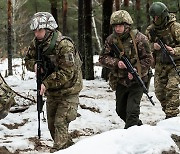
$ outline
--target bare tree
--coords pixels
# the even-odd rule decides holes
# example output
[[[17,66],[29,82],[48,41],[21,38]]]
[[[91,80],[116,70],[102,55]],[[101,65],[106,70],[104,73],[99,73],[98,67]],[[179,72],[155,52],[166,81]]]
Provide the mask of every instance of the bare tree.
[[[150,19],[149,10],[150,4],[150,0],[147,0],[146,4],[146,8],[147,20],[147,26],[150,25]]]
[[[103,6],[102,10],[103,8],[102,15],[102,41],[104,45],[106,39],[109,35],[111,33],[110,24],[110,17],[112,13],[113,4],[113,0],[104,0],[103,3],[102,8]],[[108,78],[109,71],[108,69],[104,67],[102,71],[102,78],[104,78],[107,82]]]
[[[124,0],[124,5],[125,7],[129,7],[129,0]]]
[[[141,22],[140,17],[141,19],[140,12],[140,0],[136,0],[136,18],[137,28],[140,32],[141,31],[141,27],[140,20]]]
[[[120,9],[120,0],[115,0],[115,7],[116,11]]]
[[[51,12],[57,23],[59,24],[58,17],[57,4],[57,0],[49,0],[49,1],[51,5]],[[59,28],[59,27],[58,26],[58,28]]]
[[[94,68],[93,59],[92,42],[92,0],[86,0],[84,4],[84,11],[85,27],[84,32],[85,32],[84,36],[85,40],[85,69],[86,70],[85,73],[85,79],[89,80],[93,80],[94,78]]]
[[[84,42],[84,6],[85,0],[78,0],[78,50],[80,51],[83,62],[82,66],[82,70],[83,78],[85,78],[85,49],[84,45],[85,47]]]
[[[99,48],[98,51],[101,51],[102,49],[100,40],[98,35],[97,28],[94,15],[92,11],[92,24],[95,36],[96,40],[97,40],[98,48]]]
[[[67,13],[68,5],[67,0],[63,0],[62,3],[62,9],[63,7],[62,12],[63,26],[63,30],[62,31],[63,35],[66,35],[67,31],[67,21],[66,23],[67,19]]]
[[[8,13],[7,11],[8,15],[8,43],[7,41],[8,45],[7,43],[8,57],[8,75],[13,75],[12,66],[12,33],[11,35],[12,31],[12,4],[11,0],[8,0]]]

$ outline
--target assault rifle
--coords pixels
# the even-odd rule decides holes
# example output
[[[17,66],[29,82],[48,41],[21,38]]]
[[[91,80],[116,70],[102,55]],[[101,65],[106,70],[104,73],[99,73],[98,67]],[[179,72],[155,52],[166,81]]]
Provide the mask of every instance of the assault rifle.
[[[145,93],[152,104],[152,105],[156,105],[155,104],[152,99],[152,96],[149,96],[148,91],[148,90],[145,85],[141,78],[137,72],[133,67],[131,63],[128,58],[124,55],[123,54],[120,58],[124,63],[126,65],[127,69],[127,71],[133,75],[133,77],[137,82],[143,89],[144,94]],[[114,51],[119,55],[120,55],[120,51],[116,44],[111,44],[113,45],[112,47],[113,51]]]
[[[161,39],[157,37],[157,36],[154,30],[151,30],[150,33],[151,36],[154,36],[158,38],[156,39],[156,40],[159,45],[160,45],[162,53],[165,55],[173,66],[173,67],[177,73],[178,75],[179,77],[180,75],[180,71],[177,70],[177,68],[176,63],[175,63],[173,58],[167,50],[166,46],[164,44]]]
[[[37,75],[36,73],[37,77],[36,75],[37,81],[37,103],[38,119],[38,136],[40,140],[41,135],[40,124],[40,114],[42,111],[42,110],[44,103],[42,95],[40,95],[42,80],[43,76],[42,78],[42,71],[41,73],[42,69],[42,57],[41,53],[40,46],[36,45],[37,61],[36,59],[37,69]]]

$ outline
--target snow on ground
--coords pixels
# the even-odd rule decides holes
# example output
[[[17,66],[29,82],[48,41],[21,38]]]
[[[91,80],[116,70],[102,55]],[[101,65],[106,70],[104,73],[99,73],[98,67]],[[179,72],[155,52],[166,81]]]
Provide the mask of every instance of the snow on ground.
[[[150,93],[149,91],[150,96],[153,96],[153,100],[157,104],[154,106],[151,104],[145,95],[143,95],[141,106],[141,112],[140,117],[144,124],[141,126],[134,126],[124,130],[124,123],[117,115],[115,111],[115,95],[106,82],[100,77],[102,68],[96,65],[95,70],[96,79],[91,81],[83,80],[84,86],[80,94],[80,104],[78,110],[80,116],[70,123],[69,131],[73,136],[74,145],[64,150],[61,150],[55,153],[62,154],[140,154],[159,154],[163,151],[175,150],[176,152],[180,152],[174,141],[171,138],[171,134],[175,134],[180,136],[180,116],[165,120],[165,114],[162,112],[160,104],[154,94],[153,79],[151,80]],[[33,103],[18,96],[16,96],[16,101],[18,105],[29,105],[29,107],[26,111],[18,113],[9,113],[5,119],[0,120],[0,145],[1,147],[5,146],[9,151],[13,153],[18,151],[20,153],[49,153],[49,149],[53,143],[47,127],[47,122],[43,120],[41,122],[41,139],[38,141],[37,132],[37,117],[36,104]],[[5,78],[6,82],[17,92],[22,95],[36,100],[36,87],[35,74],[26,70],[21,64],[23,60],[19,59],[14,59],[13,62],[14,67],[13,68],[14,75]],[[7,69],[7,59],[0,62],[0,68],[2,76],[4,76]],[[44,104],[45,118],[46,116],[46,108]],[[95,56],[95,63],[97,60],[98,56]],[[41,119],[43,119],[43,115],[41,113]],[[25,74],[21,75],[24,70]]]

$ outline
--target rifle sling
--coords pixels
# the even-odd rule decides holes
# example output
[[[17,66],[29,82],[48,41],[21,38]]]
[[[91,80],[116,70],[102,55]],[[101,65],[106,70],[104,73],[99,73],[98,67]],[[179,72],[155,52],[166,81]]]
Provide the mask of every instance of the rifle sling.
[[[130,31],[130,35],[132,39],[133,43],[136,53],[137,65],[137,69],[139,70],[137,70],[140,77],[142,76],[141,71],[141,67],[139,58],[138,54],[137,45],[136,47],[135,37],[132,31]]]
[[[50,54],[53,49],[54,49],[58,35],[56,31],[54,31],[51,41],[49,47],[45,52],[47,53],[45,54]]]

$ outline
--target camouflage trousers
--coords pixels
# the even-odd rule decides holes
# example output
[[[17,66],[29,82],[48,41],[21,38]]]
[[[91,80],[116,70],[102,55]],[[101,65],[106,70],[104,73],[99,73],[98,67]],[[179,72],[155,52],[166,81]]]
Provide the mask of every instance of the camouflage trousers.
[[[179,110],[178,108],[180,104],[179,95],[179,89],[178,84],[179,86],[178,76],[174,69],[173,69],[171,65],[157,65],[155,68],[155,75],[154,79],[155,93],[157,98],[160,102],[162,107],[162,109],[165,113],[166,114],[166,118],[174,117],[178,115],[179,114]]]
[[[9,111],[12,104],[15,104],[15,99],[14,101],[15,94],[12,90],[4,81],[1,75],[0,76],[0,119],[1,119],[5,118],[8,114]]]
[[[127,87],[123,85],[119,84],[117,85],[116,94],[116,111],[119,117],[125,122],[125,126],[124,128],[126,129],[134,125],[142,125],[142,123],[140,119],[139,120],[140,108],[140,103],[143,93],[143,89],[139,85],[135,83],[129,87]]]
[[[77,112],[79,101],[79,94],[75,95],[70,95],[62,97],[54,97],[48,96],[47,99],[47,110],[48,128],[49,130],[52,138],[54,141],[53,149],[56,149],[53,151],[55,151],[66,148],[72,144],[72,140],[68,132],[69,123],[74,120],[75,120],[77,116]]]

